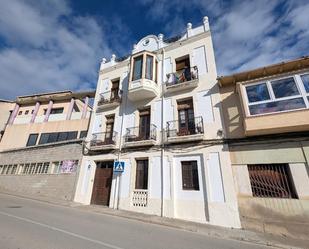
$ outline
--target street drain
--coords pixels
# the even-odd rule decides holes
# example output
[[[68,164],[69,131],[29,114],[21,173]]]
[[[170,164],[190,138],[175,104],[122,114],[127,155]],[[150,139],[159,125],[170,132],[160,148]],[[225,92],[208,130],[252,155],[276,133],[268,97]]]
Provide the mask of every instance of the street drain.
[[[22,208],[22,206],[7,206],[7,208]]]

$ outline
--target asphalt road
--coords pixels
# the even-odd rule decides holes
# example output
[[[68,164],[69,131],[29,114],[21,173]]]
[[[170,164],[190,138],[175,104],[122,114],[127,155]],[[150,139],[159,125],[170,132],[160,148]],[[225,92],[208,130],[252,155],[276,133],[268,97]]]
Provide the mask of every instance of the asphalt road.
[[[0,249],[106,249],[221,249],[270,248],[233,240],[225,240],[209,237],[192,232],[188,232],[163,226],[145,223],[128,219],[105,215],[79,210],[69,207],[64,207],[27,199],[1,194],[0,195]]]

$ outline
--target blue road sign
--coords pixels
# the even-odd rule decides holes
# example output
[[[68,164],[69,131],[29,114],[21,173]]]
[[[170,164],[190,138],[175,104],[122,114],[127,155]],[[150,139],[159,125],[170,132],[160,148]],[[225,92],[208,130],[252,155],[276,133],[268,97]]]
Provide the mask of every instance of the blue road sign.
[[[125,163],[126,162],[120,161],[114,161],[113,170],[115,172],[122,172],[124,171]]]

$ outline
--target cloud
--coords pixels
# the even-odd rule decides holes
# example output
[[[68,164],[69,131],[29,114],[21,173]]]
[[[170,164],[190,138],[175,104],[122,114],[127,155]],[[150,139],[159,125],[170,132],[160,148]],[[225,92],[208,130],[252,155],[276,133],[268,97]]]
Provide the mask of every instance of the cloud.
[[[212,33],[218,71],[219,75],[234,73],[235,72],[254,68],[306,55],[308,55],[309,43],[309,30],[308,26],[309,20],[309,2],[304,0],[293,1],[273,0],[274,1],[264,0],[255,1],[247,0],[234,0],[230,1],[222,0],[213,1],[207,0],[202,1],[196,0],[189,1],[171,0],[140,0],[141,4],[148,7],[151,18],[153,22],[165,22],[165,31],[172,32],[174,28],[178,32],[185,30],[185,25],[179,26],[192,20],[184,20],[185,16],[191,16],[193,20],[197,15],[201,16],[205,15],[209,16]]]
[[[76,90],[90,88],[95,88],[97,79],[97,72],[101,56],[111,54],[108,42],[103,27],[99,25],[96,19],[90,16],[77,16],[72,14],[72,10],[67,2],[59,0],[47,0],[43,2],[39,1],[35,1],[9,0],[11,1],[0,0],[1,4],[0,13],[0,41],[5,45],[0,48],[0,98],[13,98],[17,95],[30,94],[36,92],[70,89]]]

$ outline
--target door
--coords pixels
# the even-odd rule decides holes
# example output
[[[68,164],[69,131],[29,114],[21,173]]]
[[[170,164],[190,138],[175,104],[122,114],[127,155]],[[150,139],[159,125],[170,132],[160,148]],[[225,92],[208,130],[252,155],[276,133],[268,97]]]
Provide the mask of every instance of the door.
[[[140,113],[140,120],[139,133],[139,137],[141,140],[145,140],[149,139],[150,135],[150,110],[145,110],[141,112]]]
[[[105,118],[107,119],[106,123],[106,126],[105,141],[106,144],[112,144],[114,142],[113,139],[114,122],[114,115],[110,116]]]
[[[97,162],[97,165],[93,187],[92,195],[91,204],[102,205],[109,206],[110,195],[111,189],[112,180],[113,172],[113,161],[109,161],[107,162]]]

